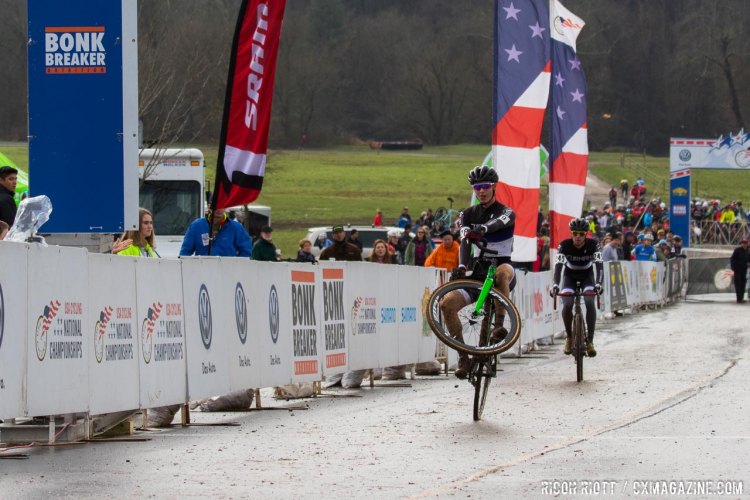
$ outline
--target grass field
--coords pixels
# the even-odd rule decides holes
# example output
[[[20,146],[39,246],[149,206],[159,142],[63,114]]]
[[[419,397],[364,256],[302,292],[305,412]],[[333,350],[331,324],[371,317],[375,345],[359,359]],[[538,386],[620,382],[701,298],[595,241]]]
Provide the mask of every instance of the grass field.
[[[420,151],[402,152],[375,151],[361,145],[321,150],[274,150],[269,153],[265,182],[262,193],[256,203],[271,206],[275,241],[286,257],[295,257],[298,240],[304,236],[308,227],[337,223],[370,224],[378,208],[383,209],[386,224],[394,223],[403,206],[408,206],[413,218],[429,206],[434,210],[440,206],[448,206],[447,196],[455,199],[454,208],[462,208],[468,205],[472,194],[466,182],[466,174],[471,167],[481,162],[490,148],[482,145],[457,145],[441,147],[427,147]],[[645,179],[652,195],[668,200],[669,175],[668,159],[621,153],[592,153],[590,159],[592,173],[607,183],[617,185],[624,176],[631,184],[639,176]],[[693,178],[693,196],[719,198],[723,200],[740,199],[747,194],[750,181],[746,172],[720,171],[696,171]],[[27,169],[28,157],[26,145],[11,145],[0,149],[20,167]],[[199,147],[205,153],[206,177],[213,184],[217,154],[216,147]],[[542,205],[545,210],[547,203],[543,198]]]

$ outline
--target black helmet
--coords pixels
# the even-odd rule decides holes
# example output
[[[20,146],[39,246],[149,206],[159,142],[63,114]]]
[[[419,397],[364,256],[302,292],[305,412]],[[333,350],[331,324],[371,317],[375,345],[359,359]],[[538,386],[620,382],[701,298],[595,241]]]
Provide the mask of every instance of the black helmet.
[[[499,179],[496,171],[490,167],[484,166],[477,166],[469,172],[468,180],[471,185],[484,182],[488,182],[497,183]]]
[[[580,231],[587,232],[590,228],[589,224],[585,219],[581,218],[577,218],[570,221],[569,225],[570,231]]]

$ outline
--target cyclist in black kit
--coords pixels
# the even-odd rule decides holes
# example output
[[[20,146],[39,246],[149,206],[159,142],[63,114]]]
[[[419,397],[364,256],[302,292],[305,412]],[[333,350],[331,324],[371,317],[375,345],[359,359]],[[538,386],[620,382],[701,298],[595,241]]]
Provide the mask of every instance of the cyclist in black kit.
[[[507,298],[515,285],[515,272],[510,262],[513,240],[515,215],[512,209],[495,200],[495,186],[498,181],[498,176],[495,170],[484,166],[477,166],[469,172],[468,179],[476,194],[480,203],[462,211],[456,223],[460,228],[459,266],[451,275],[451,279],[458,279],[466,277],[466,272],[472,260],[471,243],[486,239],[488,249],[499,252],[497,256],[492,255],[498,263],[495,275],[495,285]],[[455,338],[463,341],[457,312],[467,305],[476,301],[478,297],[471,297],[464,291],[457,290],[447,294],[441,301],[441,309],[447,328]],[[469,361],[467,355],[460,354],[458,367],[454,374],[459,378],[466,378]],[[490,263],[484,262],[476,267],[469,278],[484,281]],[[500,325],[491,332],[491,343],[498,343],[508,334],[507,330]],[[504,310],[498,310],[496,324],[501,325],[504,318]]]
[[[585,219],[579,218],[571,221],[569,225],[572,237],[564,240],[559,244],[554,273],[554,283],[551,294],[555,295],[561,290],[560,285],[561,275],[564,267],[565,272],[562,276],[562,291],[566,293],[573,293],[577,281],[581,283],[584,292],[595,290],[600,296],[602,292],[603,270],[603,264],[601,248],[597,240],[585,237],[590,226]],[[587,343],[587,356],[594,357],[597,353],[593,342],[596,319],[596,309],[594,297],[587,295],[584,299],[586,306]],[[574,296],[561,297],[563,306],[562,315],[567,337],[564,343],[564,354],[571,354],[570,344],[574,301]],[[593,275],[596,268],[596,277]]]

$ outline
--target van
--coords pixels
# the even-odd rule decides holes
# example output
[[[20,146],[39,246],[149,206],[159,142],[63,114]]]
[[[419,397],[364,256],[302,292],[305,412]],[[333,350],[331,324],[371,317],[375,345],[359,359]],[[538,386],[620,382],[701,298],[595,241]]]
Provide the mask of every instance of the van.
[[[387,242],[388,238],[388,232],[392,230],[397,231],[399,235],[403,235],[403,229],[395,226],[368,226],[348,225],[344,227],[347,239],[352,229],[356,229],[359,234],[358,239],[362,242],[363,248],[362,255],[363,259],[368,259],[372,252],[373,245],[376,240],[381,239]],[[313,243],[313,254],[317,258],[321,251],[315,244],[321,234],[325,234],[328,239],[333,241],[332,234],[332,225],[325,227],[309,228],[306,238]],[[411,237],[415,236],[410,232]]]
[[[242,205],[225,208],[225,211],[231,219],[232,217],[244,227],[253,240],[258,239],[262,227],[267,226],[271,226],[271,207],[262,205],[253,205]]]

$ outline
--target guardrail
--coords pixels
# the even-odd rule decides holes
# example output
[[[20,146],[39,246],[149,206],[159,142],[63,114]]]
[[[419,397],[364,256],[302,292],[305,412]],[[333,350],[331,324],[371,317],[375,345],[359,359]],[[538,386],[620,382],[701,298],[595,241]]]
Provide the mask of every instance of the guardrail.
[[[177,404],[238,390],[317,380],[346,371],[417,363],[435,359],[436,341],[422,313],[431,291],[442,281],[442,272],[429,268],[338,262],[320,264],[272,263],[226,258],[146,259],[88,253],[83,249],[35,246],[6,242],[0,244],[0,260],[11,264],[0,267],[0,418],[84,413],[98,414]],[[604,304],[610,310],[647,302],[663,302],[682,282],[671,285],[670,270],[664,264],[620,262],[605,266],[607,289]],[[522,344],[551,335],[562,328],[558,314],[553,313],[548,291],[551,281],[550,273],[519,274],[519,284],[512,296],[523,318]]]

